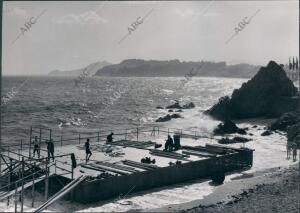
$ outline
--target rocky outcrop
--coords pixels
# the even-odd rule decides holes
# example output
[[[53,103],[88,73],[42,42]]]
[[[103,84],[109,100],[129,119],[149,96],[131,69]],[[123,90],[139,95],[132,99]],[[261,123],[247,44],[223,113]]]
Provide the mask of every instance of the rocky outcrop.
[[[165,108],[168,109],[190,109],[195,108],[195,104],[192,102],[191,102],[187,104],[184,104],[182,107],[178,101],[174,102],[176,103],[170,105]]]
[[[273,123],[271,125],[269,129],[274,131],[275,130],[286,131],[288,126],[291,126],[300,122],[300,118],[298,113],[296,112],[287,112],[289,113],[285,113],[278,119]]]
[[[159,117],[155,122],[163,122],[170,121],[172,119],[182,118],[182,116],[178,114],[173,114],[171,115],[169,114],[163,117]]]
[[[252,140],[247,138],[241,137],[234,137],[233,139],[229,139],[228,137],[224,138],[223,138],[219,140],[218,141],[219,144],[230,144],[241,143],[245,143],[250,141]]]
[[[241,119],[257,117],[280,117],[283,113],[296,110],[299,105],[299,97],[294,97],[298,91],[291,81],[287,77],[284,70],[275,61],[270,61],[267,67],[261,67],[257,74],[250,80],[246,83],[242,84],[242,87],[233,91],[231,98],[227,96],[220,98],[218,103],[205,112],[207,114],[219,120],[232,119]]]
[[[227,118],[224,122],[219,124],[216,129],[214,129],[213,133],[217,135],[228,134],[238,133],[241,134],[246,134],[246,131],[243,129],[237,127],[235,123],[228,119]]]

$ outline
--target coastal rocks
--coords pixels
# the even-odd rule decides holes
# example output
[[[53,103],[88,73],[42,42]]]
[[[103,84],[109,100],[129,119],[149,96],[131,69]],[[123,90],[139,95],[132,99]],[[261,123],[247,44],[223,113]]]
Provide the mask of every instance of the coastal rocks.
[[[269,130],[264,131],[261,135],[262,136],[268,136],[272,134],[273,133]]]
[[[229,139],[228,137],[224,138],[223,138],[219,140],[218,141],[219,144],[230,144],[241,143],[245,143],[250,141],[252,140],[247,138],[241,137],[234,137],[233,139]]]
[[[243,83],[241,88],[233,91],[231,98],[227,96],[220,98],[218,103],[205,112],[207,114],[219,120],[224,120],[229,118],[234,119],[241,119],[257,117],[280,117],[283,113],[296,110],[299,105],[298,101],[300,97],[294,97],[298,91],[290,79],[288,79],[285,72],[280,65],[273,61],[270,61],[266,67],[261,67],[257,74],[252,79],[245,83]]]
[[[235,123],[228,119],[227,118],[224,122],[219,124],[216,129],[214,129],[213,133],[219,135],[226,134],[238,133],[241,134],[246,134],[246,131],[237,127]]]
[[[272,124],[271,125],[269,129],[274,131],[275,130],[286,131],[288,126],[291,126],[295,124],[300,121],[299,114],[296,113],[298,112],[287,112],[289,113],[284,113],[281,117]]]
[[[182,106],[182,109],[190,109],[195,108],[195,104],[192,102],[189,103]]]
[[[167,109],[182,109],[182,108],[179,103],[179,102],[176,101],[175,103],[170,105],[165,108]]]
[[[174,102],[176,103],[170,105],[165,108],[168,109],[190,109],[195,108],[195,104],[193,102],[187,103],[189,104],[185,104],[182,106],[180,105],[178,101]]]
[[[171,115],[169,114],[163,117],[159,117],[155,122],[163,122],[170,121],[172,119],[182,118],[182,116],[178,114],[173,114]]]

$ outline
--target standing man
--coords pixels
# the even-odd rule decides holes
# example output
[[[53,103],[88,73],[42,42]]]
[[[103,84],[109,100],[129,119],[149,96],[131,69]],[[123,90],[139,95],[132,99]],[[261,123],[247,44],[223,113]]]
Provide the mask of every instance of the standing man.
[[[35,138],[33,142],[34,146],[33,155],[33,157],[35,157],[35,153],[37,153],[39,159],[40,157],[40,146],[39,148],[40,145],[38,139],[38,138],[36,135]]]
[[[297,144],[295,143],[294,142],[292,146],[293,152],[293,160],[295,163],[297,156]]]
[[[50,161],[50,155],[51,155],[53,162],[54,160],[54,146],[53,139],[50,139],[47,143],[48,158]]]
[[[107,143],[109,143],[113,141],[113,137],[112,137],[114,134],[112,131],[111,134],[110,133],[107,137]]]
[[[89,161],[90,157],[91,157],[92,153],[90,149],[89,137],[88,139],[87,137],[87,140],[85,144],[86,156],[86,162]]]
[[[292,148],[290,143],[288,141],[286,146],[287,152],[287,159],[290,159],[291,152],[291,148]]]

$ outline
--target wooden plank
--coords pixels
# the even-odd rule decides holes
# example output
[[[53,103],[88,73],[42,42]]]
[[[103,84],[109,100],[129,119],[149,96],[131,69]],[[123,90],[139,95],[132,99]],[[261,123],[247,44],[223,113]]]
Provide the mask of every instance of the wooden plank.
[[[122,175],[127,175],[132,173],[128,172],[127,172],[112,168],[106,166],[93,164],[89,164],[89,166],[101,169],[105,171],[108,171],[116,173]]]
[[[213,157],[217,156],[215,154],[211,154],[206,152],[196,151],[187,151],[183,150],[182,153],[185,154],[198,156],[203,157]]]
[[[176,153],[166,152],[158,150],[151,150],[150,153],[151,155],[155,155],[164,157],[168,158],[177,159],[188,161],[191,161],[189,160],[184,158],[188,157],[189,157],[189,156]]]
[[[97,165],[101,165],[114,168],[117,169],[126,171],[131,172],[139,172],[139,171],[131,167],[119,165],[113,163],[105,162],[97,161],[96,163]]]
[[[35,210],[35,213],[41,212],[42,211],[48,207],[56,201],[67,194],[68,193],[73,189],[87,178],[87,176],[82,176],[81,174],[81,176],[76,179],[75,179],[68,184],[67,185],[48,200]]]
[[[124,160],[122,161],[123,163],[124,164],[135,167],[146,170],[151,170],[159,168],[155,165],[147,164],[142,163],[129,160]]]

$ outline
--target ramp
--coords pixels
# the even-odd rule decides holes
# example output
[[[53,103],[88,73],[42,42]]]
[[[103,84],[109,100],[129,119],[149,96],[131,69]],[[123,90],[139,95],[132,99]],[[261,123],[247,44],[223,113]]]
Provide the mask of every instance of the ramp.
[[[75,179],[68,184],[64,187],[58,192],[54,195],[48,200],[35,210],[34,212],[37,213],[42,211],[49,206],[62,197],[68,193],[87,178],[87,176],[81,176],[76,179]]]

